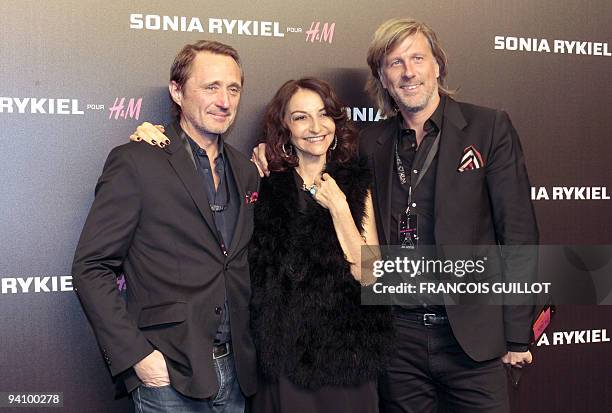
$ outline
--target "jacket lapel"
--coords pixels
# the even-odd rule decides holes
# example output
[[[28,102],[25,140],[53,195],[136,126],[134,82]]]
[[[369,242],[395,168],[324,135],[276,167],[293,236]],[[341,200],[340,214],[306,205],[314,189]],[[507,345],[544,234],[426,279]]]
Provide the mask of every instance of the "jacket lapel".
[[[228,251],[229,256],[232,256],[235,252],[240,250],[239,246],[241,242],[246,242],[249,238],[242,235],[246,228],[247,212],[248,205],[245,198],[247,194],[247,188],[242,176],[239,172],[241,170],[240,165],[240,161],[236,155],[234,148],[231,147],[225,143],[224,150],[230,164],[230,168],[237,188],[238,197],[236,202],[239,202],[239,212],[237,222],[234,231],[231,244]]]
[[[396,119],[390,119],[387,123],[377,139],[377,145],[381,146],[375,151],[374,162],[374,173],[375,183],[374,188],[379,193],[373,197],[378,204],[378,208],[383,226],[383,238],[386,244],[391,244],[390,234],[391,216],[391,186],[392,186],[394,154],[393,147],[396,129],[395,126]]]
[[[440,142],[436,175],[434,216],[436,244],[457,243],[456,235],[462,222],[458,222],[453,216],[453,211],[461,211],[461,193],[464,189],[458,182],[459,174],[457,170],[462,153],[468,141],[468,137],[464,130],[467,125],[466,121],[457,102],[447,97],[444,112],[444,118]],[[443,223],[441,216],[446,218]],[[447,240],[449,234],[454,234]]]
[[[204,186],[201,178],[198,174],[195,165],[191,149],[188,142],[184,139],[178,131],[178,125],[175,123],[168,128],[167,135],[171,140],[171,144],[165,149],[170,155],[169,162],[183,183],[208,226],[219,243],[220,241],[216,228]]]

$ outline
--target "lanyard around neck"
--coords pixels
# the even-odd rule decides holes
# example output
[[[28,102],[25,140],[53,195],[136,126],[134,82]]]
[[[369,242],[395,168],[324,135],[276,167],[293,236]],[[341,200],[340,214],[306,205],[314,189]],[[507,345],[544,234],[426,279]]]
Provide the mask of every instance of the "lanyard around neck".
[[[429,150],[422,168],[420,172],[414,185],[413,186],[411,182],[409,189],[408,206],[406,211],[408,212],[410,205],[412,201],[411,199],[412,193],[413,188],[416,188],[431,165],[434,158],[437,152],[441,133],[441,128],[437,134],[434,141],[431,146]],[[401,183],[404,184],[407,182],[407,179],[403,163],[399,155],[398,146],[398,142],[396,139],[395,146],[395,154],[397,170],[397,173]]]

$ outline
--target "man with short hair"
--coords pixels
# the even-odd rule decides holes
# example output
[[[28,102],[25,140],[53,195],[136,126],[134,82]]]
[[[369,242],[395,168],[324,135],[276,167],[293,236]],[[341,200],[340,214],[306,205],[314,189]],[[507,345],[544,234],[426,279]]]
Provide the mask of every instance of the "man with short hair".
[[[454,101],[444,83],[447,72],[446,56],[434,32],[426,24],[410,19],[392,19],[385,22],[376,30],[368,52],[368,63],[371,70],[366,89],[389,118],[362,131],[360,138],[360,154],[368,158],[374,173],[373,195],[379,240],[387,245],[433,246],[439,251],[450,245],[460,246],[537,245],[538,232],[530,197],[530,188],[519,138],[505,112]],[[394,306],[394,322],[398,335],[398,352],[381,383],[381,406],[383,412],[436,412],[439,396],[444,395],[449,412],[509,412],[506,373],[502,363],[518,367],[533,361],[528,346],[531,336],[533,306],[485,305],[450,305],[423,297],[424,303]],[[534,256],[511,248],[502,258],[498,248],[487,248],[492,254],[487,265],[490,278],[523,281],[529,278],[534,267]]]
[[[246,249],[253,231],[253,207],[259,182],[256,168],[240,152],[224,142],[222,136],[234,122],[242,90],[243,74],[238,53],[230,46],[212,41],[200,41],[183,48],[176,57],[171,72],[169,91],[178,113],[177,120],[165,129],[172,143],[161,142],[164,150],[132,142],[112,149],[96,188],[96,195],[75,253],[73,272],[75,289],[92,326],[112,376],[120,378],[132,396],[138,412],[186,411],[193,412],[244,412],[245,396],[253,395],[256,388],[256,359],[249,326],[250,283]],[[123,300],[116,286],[116,275],[125,272],[127,283],[127,301]]]

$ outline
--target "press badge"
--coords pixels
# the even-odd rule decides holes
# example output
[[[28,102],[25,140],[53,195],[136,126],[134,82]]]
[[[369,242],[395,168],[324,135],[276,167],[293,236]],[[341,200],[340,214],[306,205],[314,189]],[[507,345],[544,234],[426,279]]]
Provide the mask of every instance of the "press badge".
[[[398,235],[399,233],[399,243],[402,248],[412,249],[416,249],[418,245],[418,216],[413,213],[409,213],[409,211],[405,211],[400,214]]]

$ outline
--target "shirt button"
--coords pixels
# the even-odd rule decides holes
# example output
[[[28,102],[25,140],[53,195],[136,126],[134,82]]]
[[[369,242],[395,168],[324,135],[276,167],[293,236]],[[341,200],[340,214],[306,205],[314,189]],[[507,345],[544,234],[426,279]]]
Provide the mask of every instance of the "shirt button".
[[[411,205],[412,207],[416,207],[416,203],[412,203]]]
[[[222,309],[222,308],[218,306],[215,309],[215,314],[219,315],[220,313],[221,315]]]
[[[418,170],[416,169],[414,169],[413,172],[414,174],[418,174]]]

